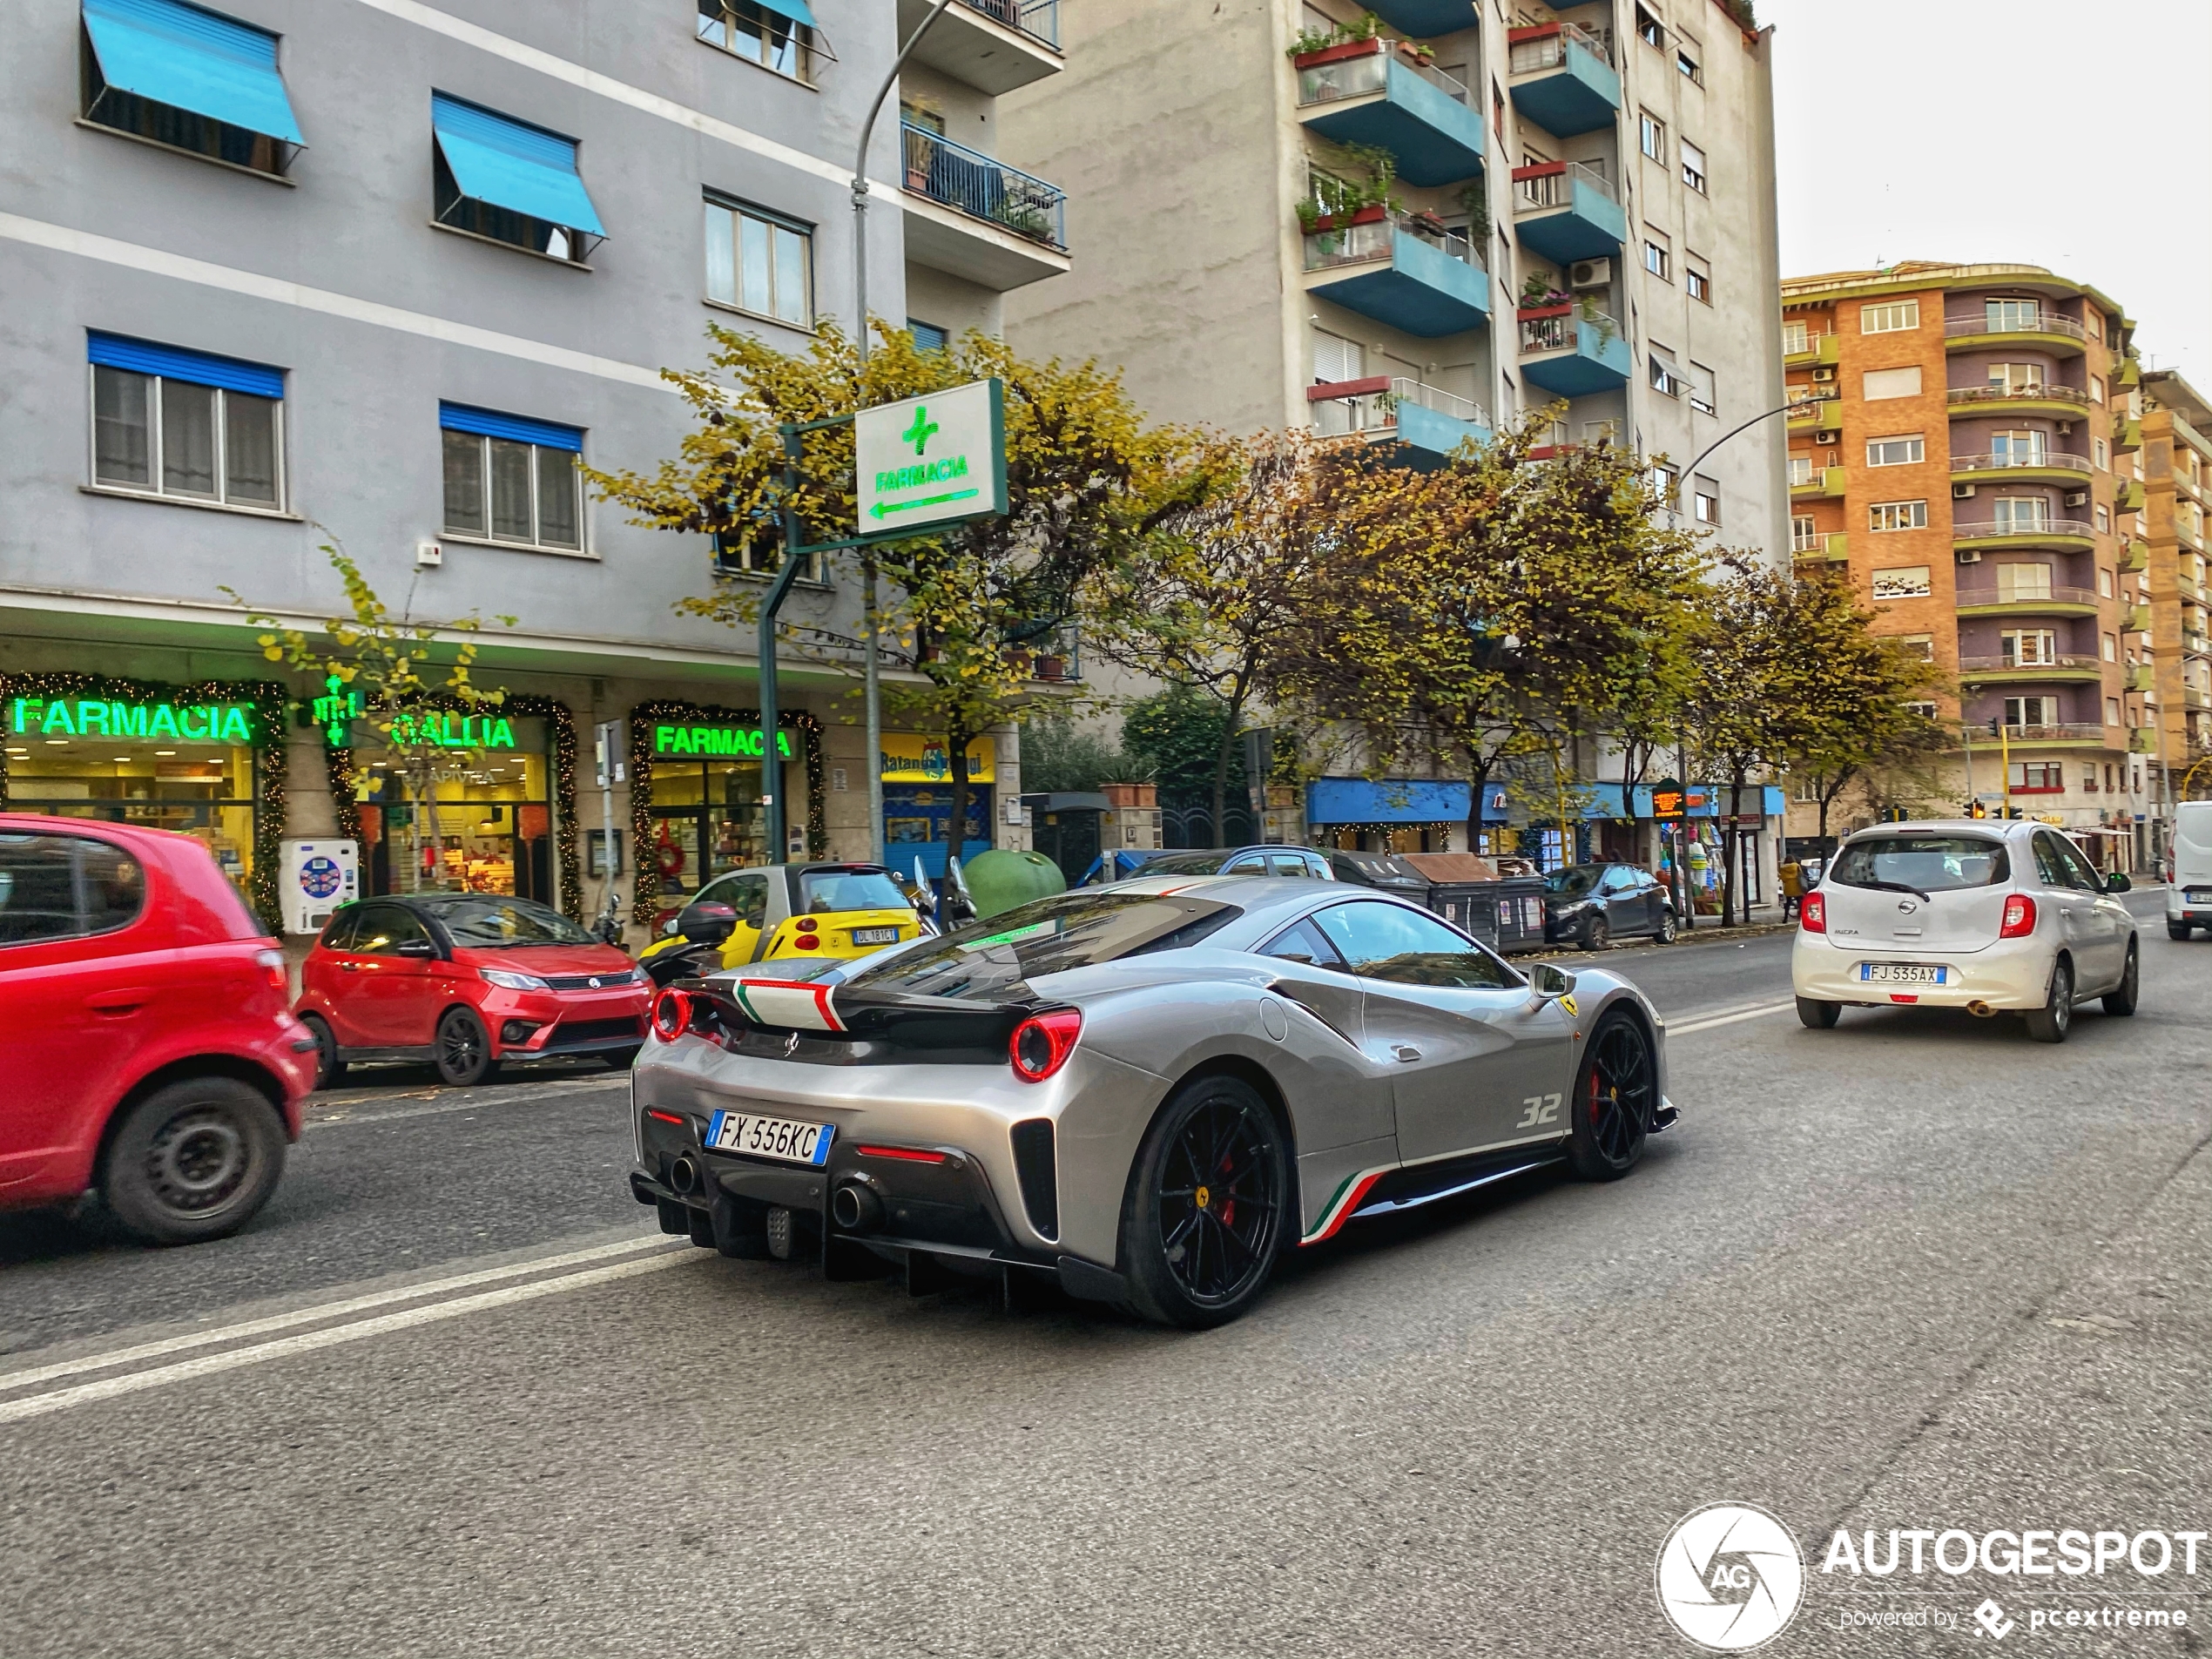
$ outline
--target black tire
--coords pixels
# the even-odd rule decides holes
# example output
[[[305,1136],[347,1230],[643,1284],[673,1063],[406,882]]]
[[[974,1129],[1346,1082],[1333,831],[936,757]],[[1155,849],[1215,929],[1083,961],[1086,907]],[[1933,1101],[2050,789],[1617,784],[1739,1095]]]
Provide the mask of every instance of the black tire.
[[[300,1016],[300,1022],[316,1041],[317,1072],[314,1087],[318,1091],[335,1086],[346,1076],[347,1063],[341,1055],[333,1031],[326,1021],[320,1015],[310,1014]]]
[[[1662,908],[1653,934],[1655,943],[1662,946],[1671,945],[1678,937],[1678,927],[1671,906]]]
[[[1842,1006],[1839,1002],[1822,1001],[1799,996],[1796,999],[1797,1010],[1802,1024],[1810,1029],[1832,1029],[1838,1022]]]
[[[1608,949],[1610,943],[1609,925],[1602,915],[1593,915],[1585,921],[1580,931],[1580,946],[1583,950],[1595,952]]]
[[[233,1077],[214,1076],[182,1080],[155,1090],[131,1108],[113,1135],[100,1178],[106,1205],[128,1231],[146,1243],[165,1245],[190,1244],[226,1236],[246,1224],[263,1205],[282,1173],[286,1154],[284,1126],[267,1098],[251,1086]]]
[[[1233,1077],[1216,1076],[1197,1079],[1177,1090],[1159,1112],[1142,1144],[1125,1197],[1121,1230],[1123,1267],[1134,1312],[1157,1323],[1190,1330],[1215,1327],[1241,1315],[1263,1291],[1286,1236],[1291,1199],[1291,1163],[1283,1131],[1266,1103],[1253,1088]]]
[[[1657,1102],[1656,1069],[1650,1037],[1632,1015],[1616,1011],[1602,1021],[1589,1037],[1569,1103],[1568,1161],[1583,1179],[1605,1181],[1621,1178],[1641,1159]]]
[[[2139,965],[2137,947],[2131,940],[2128,947],[2123,976],[2119,986],[2101,998],[2101,1006],[2107,1015],[2130,1016],[2136,1011],[2139,990]]]
[[[2055,962],[2047,1001],[2043,1008],[2028,1011],[2025,1019],[2029,1037],[2040,1042],[2058,1043],[2065,1042],[2071,1024],[2074,981],[2070,963],[2061,957]]]
[[[2168,921],[2167,929],[2169,939],[2179,941],[2185,941],[2191,936],[2192,925],[2186,922],[2178,922]]]
[[[618,1071],[628,1070],[634,1062],[640,1051],[640,1047],[630,1047],[604,1054],[601,1057],[609,1069]]]
[[[450,1008],[439,1020],[434,1046],[434,1064],[441,1080],[449,1085],[465,1087],[489,1081],[497,1074],[498,1063],[492,1052],[489,1036],[479,1017],[469,1008]]]

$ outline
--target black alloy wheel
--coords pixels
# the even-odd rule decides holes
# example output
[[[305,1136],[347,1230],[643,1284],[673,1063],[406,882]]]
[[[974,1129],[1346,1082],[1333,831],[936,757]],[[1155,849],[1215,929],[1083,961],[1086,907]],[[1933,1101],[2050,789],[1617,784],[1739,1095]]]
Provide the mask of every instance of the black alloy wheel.
[[[301,1016],[300,1022],[314,1039],[316,1046],[317,1072],[314,1086],[318,1090],[333,1087],[346,1076],[347,1064],[341,1053],[333,1031],[327,1021],[318,1015],[309,1014]]]
[[[437,1027],[434,1048],[434,1065],[442,1082],[464,1087],[488,1081],[496,1073],[498,1063],[492,1054],[489,1035],[473,1009],[454,1007],[442,1015]]]
[[[1137,1312],[1157,1321],[1189,1329],[1210,1328],[1240,1315],[1264,1288],[1285,1237],[1291,1184],[1285,1140],[1272,1111],[1254,1089],[1232,1076],[1197,1079],[1173,1096],[1156,1120],[1141,1150],[1125,1203],[1123,1231],[1132,1300]]]
[[[2137,1006],[2139,988],[2139,967],[2137,948],[2132,939],[2128,946],[2123,976],[2118,987],[2102,997],[2101,1006],[2107,1015],[2127,1016],[2134,1015]]]
[[[2074,982],[2071,964],[2062,957],[2054,963],[2048,996],[2043,1008],[2028,1011],[2025,1021],[2030,1038],[2040,1042],[2058,1043],[2065,1042],[2070,1028],[2073,1009]]]
[[[1609,926],[1604,915],[1594,914],[1586,920],[1581,930],[1581,946],[1582,949],[1594,952],[1608,949],[1610,944]]]
[[[233,1077],[212,1076],[183,1080],[152,1092],[130,1109],[117,1131],[105,1161],[102,1180],[106,1204],[130,1231],[145,1241],[160,1244],[186,1244],[221,1237],[239,1228],[261,1207],[281,1174],[287,1149],[283,1126],[269,1100],[254,1088]]]
[[[1568,1152],[1575,1171],[1586,1180],[1613,1180],[1625,1175],[1641,1157],[1658,1103],[1656,1062],[1649,1036],[1633,1015],[1622,1011],[1608,1015],[1590,1037],[1571,1102]]]

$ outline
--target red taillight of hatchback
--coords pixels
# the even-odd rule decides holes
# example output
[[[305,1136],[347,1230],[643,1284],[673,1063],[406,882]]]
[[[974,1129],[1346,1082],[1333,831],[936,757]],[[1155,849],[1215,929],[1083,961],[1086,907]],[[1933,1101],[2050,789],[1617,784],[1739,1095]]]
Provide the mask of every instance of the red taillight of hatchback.
[[[1999,935],[2001,940],[2029,936],[2035,931],[2037,914],[2034,900],[2027,894],[2014,894],[2007,896],[2004,907]]]
[[[1025,1081],[1040,1082],[1049,1079],[1063,1067],[1077,1042],[1083,1019],[1078,1009],[1059,1009],[1039,1014],[1023,1021],[1012,1034],[1009,1042],[1009,1055],[1015,1072]]]
[[[1805,895],[1800,902],[1800,921],[1802,929],[1808,933],[1823,934],[1826,932],[1824,912],[1824,898],[1820,893],[1816,892]]]
[[[254,954],[255,963],[261,968],[265,981],[271,988],[288,995],[289,985],[286,960],[280,950],[261,949]]]

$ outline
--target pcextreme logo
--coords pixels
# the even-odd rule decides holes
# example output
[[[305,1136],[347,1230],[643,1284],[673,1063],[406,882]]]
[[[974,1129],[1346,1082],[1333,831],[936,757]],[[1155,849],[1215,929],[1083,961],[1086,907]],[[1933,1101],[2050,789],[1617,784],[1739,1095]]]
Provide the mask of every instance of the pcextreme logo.
[[[1676,1522],[1661,1548],[1655,1574],[1660,1607],[1681,1635],[1702,1647],[1720,1652],[1740,1652],[1760,1647],[1785,1629],[1798,1609],[1804,1590],[1804,1561],[1794,1536],[1773,1514],[1753,1505],[1718,1501],[1693,1511]]]

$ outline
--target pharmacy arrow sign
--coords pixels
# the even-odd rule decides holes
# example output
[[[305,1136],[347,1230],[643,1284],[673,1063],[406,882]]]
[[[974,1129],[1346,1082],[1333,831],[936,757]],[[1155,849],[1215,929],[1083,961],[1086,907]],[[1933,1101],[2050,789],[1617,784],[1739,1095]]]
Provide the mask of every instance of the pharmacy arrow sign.
[[[854,417],[860,530],[894,527],[901,533],[924,531],[934,526],[1007,511],[1002,382],[993,378],[861,411]]]

